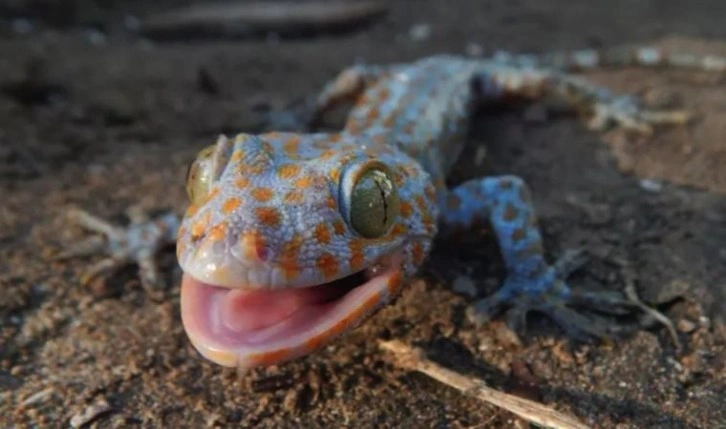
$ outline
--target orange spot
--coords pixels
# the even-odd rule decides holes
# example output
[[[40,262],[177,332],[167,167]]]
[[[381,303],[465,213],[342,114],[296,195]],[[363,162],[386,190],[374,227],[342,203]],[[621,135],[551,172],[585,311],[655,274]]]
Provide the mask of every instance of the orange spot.
[[[361,130],[361,126],[359,122],[355,121],[349,121],[346,125],[345,127],[348,132],[352,134],[356,134],[360,132]]]
[[[365,93],[358,97],[358,98],[355,103],[356,106],[360,107],[368,105],[370,102],[370,100],[367,94]]]
[[[334,226],[334,230],[337,235],[341,235],[345,234],[346,231],[345,224],[342,220],[336,220],[333,225]]]
[[[296,278],[300,274],[301,270],[297,261],[297,258],[283,258],[280,263],[280,267],[286,280],[291,280]]]
[[[196,205],[190,205],[187,209],[185,215],[186,217],[190,217],[194,216],[197,212],[198,210],[198,206]]]
[[[419,195],[415,197],[415,202],[418,207],[422,212],[426,211],[426,203],[424,199],[421,195]]]
[[[312,180],[311,178],[306,176],[299,179],[295,182],[295,186],[298,188],[306,188],[312,185]]]
[[[257,201],[262,202],[266,202],[273,198],[273,191],[269,188],[260,187],[252,190],[251,194]]]
[[[331,236],[330,232],[326,224],[321,223],[315,227],[314,234],[318,243],[323,244],[327,244],[330,242]]]
[[[507,203],[503,214],[503,219],[506,221],[510,222],[514,220],[518,217],[519,213],[516,207],[511,203]]]
[[[407,124],[403,126],[402,131],[404,134],[409,135],[413,133],[414,126],[414,122],[408,122]]]
[[[193,239],[197,239],[203,235],[206,230],[208,224],[210,219],[210,212],[206,212],[202,217],[194,222],[191,227],[191,233]]]
[[[419,242],[415,242],[412,247],[412,256],[414,261],[418,266],[422,262],[425,256],[425,254],[423,248]]]
[[[508,190],[514,187],[514,184],[512,180],[508,179],[503,179],[499,182],[498,187],[502,190]]]
[[[284,198],[284,203],[287,204],[297,204],[302,203],[304,199],[303,195],[300,191],[294,190],[287,193]]]
[[[242,189],[246,188],[249,184],[250,183],[248,178],[246,177],[239,177],[235,182],[235,186],[240,189]]]
[[[423,215],[422,220],[426,229],[427,232],[432,233],[434,232],[436,227],[436,223],[433,217],[430,213],[429,214],[428,212]]]
[[[390,92],[388,88],[384,86],[378,91],[377,97],[378,101],[378,103],[383,103],[387,101],[387,100],[390,96]]]
[[[297,277],[301,271],[298,261],[299,250],[302,244],[302,238],[297,234],[294,238],[282,246],[282,255],[280,263],[280,267],[286,280],[291,280]]]
[[[243,159],[245,154],[243,150],[240,149],[240,150],[235,151],[230,158],[231,162],[235,162],[236,163],[242,160]]]
[[[297,258],[299,250],[303,243],[302,235],[296,234],[293,238],[285,243],[282,247],[282,258]]]
[[[364,256],[362,252],[362,243],[358,240],[353,240],[349,242],[349,248],[351,255],[349,261],[350,268],[355,271],[358,271],[363,265],[365,261]]]
[[[374,107],[370,108],[366,116],[366,120],[368,121],[368,124],[370,124],[380,117],[380,112],[378,108],[374,106]]]
[[[289,179],[299,174],[301,167],[295,164],[286,164],[279,167],[278,171],[278,175],[283,178]]]
[[[429,200],[434,200],[436,195],[434,186],[432,184],[428,184],[425,188],[424,192],[427,198],[428,196]]]
[[[401,201],[400,206],[400,215],[406,218],[410,217],[413,213],[413,208],[410,203],[409,203],[405,201]]]
[[[378,145],[384,145],[386,141],[386,135],[384,134],[376,134],[376,135],[372,137],[373,142]]]
[[[321,160],[325,160],[331,158],[337,154],[338,152],[339,154],[339,150],[337,148],[335,149],[329,149],[323,152],[319,157]]]
[[[390,128],[389,129],[393,127],[395,122],[395,116],[393,115],[388,115],[383,122],[383,126],[386,128]]]
[[[461,201],[460,197],[455,194],[451,193],[447,195],[446,202],[447,208],[452,211],[458,211],[461,205]]]
[[[259,222],[267,226],[275,228],[279,227],[280,221],[280,216],[279,212],[275,208],[269,207],[260,207],[255,210]]]
[[[392,227],[391,234],[393,237],[405,234],[407,231],[407,227],[401,223],[397,223]]]
[[[316,261],[316,265],[326,278],[330,278],[335,276],[338,272],[339,269],[339,265],[336,258],[328,252],[322,254],[318,257]]]
[[[332,196],[329,196],[326,201],[326,205],[330,208],[335,209],[337,208],[337,204],[335,200]]]
[[[339,168],[334,168],[330,171],[329,175],[330,177],[334,182],[338,182],[340,178],[341,173],[341,169]]]
[[[222,213],[226,215],[232,212],[238,208],[241,204],[241,200],[239,198],[233,197],[228,199],[222,204],[222,205],[221,209]]]
[[[208,237],[215,241],[219,241],[225,238],[227,230],[227,223],[223,222],[211,228]]]
[[[298,154],[299,146],[301,140],[300,136],[295,135],[288,138],[283,144],[283,149],[288,155],[293,156]]]

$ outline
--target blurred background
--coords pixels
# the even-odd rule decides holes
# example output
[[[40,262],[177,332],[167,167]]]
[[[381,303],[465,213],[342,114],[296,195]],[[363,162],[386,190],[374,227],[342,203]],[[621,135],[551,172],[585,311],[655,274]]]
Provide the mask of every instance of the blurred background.
[[[690,125],[659,130],[652,137],[633,136],[616,130],[601,134],[590,132],[575,115],[535,105],[486,110],[475,120],[470,151],[453,181],[490,174],[518,173],[531,184],[551,257],[571,247],[585,246],[596,256],[572,286],[623,288],[613,261],[627,261],[635,270],[642,299],[666,312],[676,325],[683,352],[677,354],[666,330],[658,326],[638,330],[613,347],[576,348],[549,321],[538,319],[520,340],[498,320],[478,330],[462,317],[466,305],[496,289],[502,269],[490,237],[481,234],[460,246],[436,251],[421,280],[413,282],[398,303],[323,352],[285,366],[257,370],[245,378],[204,361],[189,345],[178,318],[178,271],[172,249],[159,257],[168,287],[161,301],[150,299],[140,287],[133,267],[102,283],[80,288],[78,276],[94,260],[52,261],[49,252],[88,234],[64,219],[66,208],[76,206],[123,225],[127,208],[137,205],[151,212],[185,210],[184,173],[196,153],[223,133],[302,129],[309,100],[342,69],[357,62],[382,63],[407,61],[438,53],[485,56],[500,50],[523,53],[602,47],[649,45],[701,54],[726,55],[726,3],[720,0],[512,0],[280,1],[0,0],[0,415],[0,427],[368,427],[525,427],[520,420],[387,364],[373,339],[388,337],[423,343],[437,356],[464,364],[499,388],[544,402],[602,428],[651,427],[726,427],[726,336],[723,317],[726,312],[726,89],[721,76],[703,72],[635,69],[593,71],[586,78],[616,91],[640,96],[650,107],[688,109],[697,115]],[[275,387],[256,393],[253,380],[272,378]],[[486,143],[485,160],[472,155]]]

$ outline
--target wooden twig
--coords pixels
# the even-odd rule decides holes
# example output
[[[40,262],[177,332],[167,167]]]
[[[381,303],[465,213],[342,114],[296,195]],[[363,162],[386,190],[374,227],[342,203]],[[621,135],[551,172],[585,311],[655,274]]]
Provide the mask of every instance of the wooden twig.
[[[386,14],[388,10],[387,3],[379,0],[348,2],[310,1],[303,2],[287,0],[285,1],[262,1],[242,2],[238,1],[216,2],[201,2],[146,18],[143,23],[141,29],[146,36],[156,39],[182,39],[202,37],[227,38],[236,38],[262,36],[273,34],[282,37],[300,37],[324,33],[349,32],[371,23]]]
[[[469,377],[443,367],[426,358],[424,353],[421,349],[409,346],[399,341],[381,341],[379,347],[390,352],[395,356],[395,363],[400,367],[420,372],[438,381],[455,388],[463,393],[506,410],[542,427],[557,429],[587,429],[590,428],[573,417],[562,414],[551,408],[539,403],[495,390],[487,386],[483,380]]]

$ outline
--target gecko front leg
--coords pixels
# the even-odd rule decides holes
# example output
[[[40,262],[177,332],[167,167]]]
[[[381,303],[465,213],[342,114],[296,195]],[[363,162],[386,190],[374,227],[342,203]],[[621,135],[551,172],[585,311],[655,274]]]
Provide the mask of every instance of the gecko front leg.
[[[141,285],[148,293],[157,293],[162,287],[157,264],[155,258],[160,249],[175,242],[180,222],[178,216],[173,213],[168,213],[151,220],[141,209],[131,207],[128,212],[131,223],[126,227],[112,224],[107,221],[80,209],[72,209],[69,214],[70,218],[85,229],[103,234],[107,240],[100,239],[96,236],[68,246],[66,250],[55,256],[58,260],[92,255],[103,251],[109,255],[85,270],[81,276],[81,284],[87,285],[97,279],[110,276],[123,267],[134,263],[138,265]]]
[[[463,228],[484,220],[490,223],[499,244],[507,273],[504,283],[493,295],[479,301],[469,308],[468,315],[475,323],[482,324],[506,307],[509,324],[516,329],[525,327],[526,315],[531,311],[540,312],[554,319],[569,335],[579,339],[586,339],[593,336],[601,339],[609,336],[609,324],[583,315],[571,307],[587,307],[602,313],[615,315],[626,314],[638,309],[634,303],[621,295],[610,291],[594,292],[573,291],[566,283],[567,277],[583,263],[582,253],[578,252],[568,252],[552,265],[545,260],[542,241],[528,187],[523,180],[515,176],[498,176],[469,181],[449,191],[441,217],[444,228]]]

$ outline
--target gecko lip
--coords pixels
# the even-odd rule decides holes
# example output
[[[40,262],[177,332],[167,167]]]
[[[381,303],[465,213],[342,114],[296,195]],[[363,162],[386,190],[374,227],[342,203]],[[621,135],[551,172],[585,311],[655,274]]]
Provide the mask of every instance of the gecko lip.
[[[402,256],[400,252],[384,258],[369,268],[332,282],[301,288],[273,289],[269,290],[222,287],[200,281],[185,272],[182,280],[181,293],[181,317],[186,332],[194,347],[206,358],[222,366],[245,368],[278,363],[299,357],[326,344],[346,330],[357,325],[392,297],[401,280],[401,264]]]

